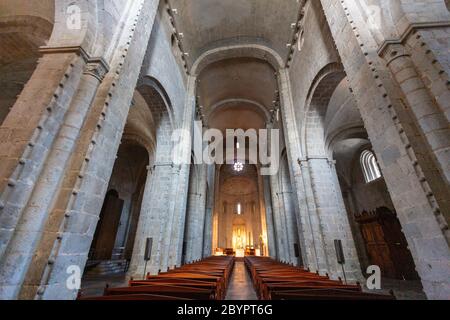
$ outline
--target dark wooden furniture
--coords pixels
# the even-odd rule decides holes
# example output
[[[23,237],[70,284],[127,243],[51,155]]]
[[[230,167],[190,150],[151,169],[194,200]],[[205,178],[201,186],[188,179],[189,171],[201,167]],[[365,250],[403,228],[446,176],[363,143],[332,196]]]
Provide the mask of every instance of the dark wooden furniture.
[[[106,288],[103,297],[79,297],[79,300],[224,300],[228,284],[234,265],[234,257],[212,257],[195,263],[186,265],[179,268],[165,272],[155,276],[150,275],[144,280],[131,280],[128,287],[116,288]]]
[[[245,263],[247,268],[250,273],[257,293],[260,299],[265,300],[393,300],[396,298],[391,295],[382,295],[367,293],[363,292],[359,284],[353,285],[345,284],[341,281],[330,280],[328,276],[321,276],[300,268],[277,262],[269,258],[261,257],[245,257]]]

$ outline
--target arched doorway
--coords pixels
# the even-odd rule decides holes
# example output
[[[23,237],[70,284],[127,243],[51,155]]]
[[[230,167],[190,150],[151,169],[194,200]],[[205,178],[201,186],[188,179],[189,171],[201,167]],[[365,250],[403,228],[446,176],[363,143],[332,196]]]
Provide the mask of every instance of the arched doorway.
[[[131,258],[130,248],[132,248],[135,236],[137,220],[141,209],[141,196],[143,187],[147,177],[147,167],[149,164],[149,159],[147,150],[141,146],[126,140],[119,149],[116,161],[109,184],[109,190],[104,199],[100,216],[91,246],[85,275],[100,274],[109,274],[122,273],[126,272]]]
[[[99,220],[96,231],[94,235],[93,242],[91,246],[91,251],[89,257],[90,260],[108,260],[112,259],[116,236],[119,226],[121,216],[124,205],[124,200],[120,199],[119,194],[116,190],[110,190],[106,195],[104,203],[101,211]]]

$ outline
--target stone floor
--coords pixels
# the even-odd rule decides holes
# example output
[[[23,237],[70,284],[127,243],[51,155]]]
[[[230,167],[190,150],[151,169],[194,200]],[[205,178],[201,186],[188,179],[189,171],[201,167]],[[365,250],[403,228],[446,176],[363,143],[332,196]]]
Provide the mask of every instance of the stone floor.
[[[391,289],[398,300],[427,300],[425,293],[423,291],[422,285],[420,281],[413,281],[407,280],[407,281],[392,279],[382,278],[381,285],[382,289],[373,291],[366,290],[364,291],[379,293],[388,294]]]
[[[226,298],[226,300],[243,300],[241,301],[250,300],[257,300],[257,296],[255,291],[253,287],[252,281],[243,261],[236,261],[234,270],[232,274]]]
[[[118,287],[127,286],[126,274],[119,274],[113,275],[90,277],[84,278],[83,279],[81,287],[81,292],[82,296],[102,296],[105,288],[108,284],[109,287]]]

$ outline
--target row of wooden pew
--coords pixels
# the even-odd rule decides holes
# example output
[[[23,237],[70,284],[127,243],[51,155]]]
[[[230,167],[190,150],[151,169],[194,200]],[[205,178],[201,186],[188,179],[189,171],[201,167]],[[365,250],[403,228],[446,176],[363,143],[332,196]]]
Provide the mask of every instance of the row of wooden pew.
[[[221,300],[225,299],[226,292],[231,274],[234,266],[234,257],[210,257],[202,261],[182,266],[182,267],[162,273],[156,276],[148,275],[145,280],[131,280],[128,287],[116,288],[106,288],[102,297],[79,297],[78,300]]]
[[[341,281],[330,280],[329,276],[321,276],[297,267],[277,262],[269,258],[257,257],[245,257],[245,263],[247,268],[251,275],[255,289],[260,299],[265,300],[395,300],[394,295],[383,295],[367,293],[363,292],[360,285],[353,285],[345,284]]]

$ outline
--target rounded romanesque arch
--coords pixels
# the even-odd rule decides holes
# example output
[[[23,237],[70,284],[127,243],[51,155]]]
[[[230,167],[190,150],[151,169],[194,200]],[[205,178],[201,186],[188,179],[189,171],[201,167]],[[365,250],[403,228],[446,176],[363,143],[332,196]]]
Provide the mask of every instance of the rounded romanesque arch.
[[[282,68],[283,64],[283,60],[279,54],[274,50],[266,46],[257,44],[250,44],[246,45],[233,45],[212,49],[202,54],[194,63],[191,69],[190,73],[196,76],[200,74],[208,65],[220,61],[235,58],[242,58],[242,57],[259,59],[267,62],[276,70]]]
[[[326,156],[325,131],[326,131],[325,120],[329,103],[338,85],[342,82],[345,77],[345,74],[342,69],[338,67],[338,65],[333,64],[327,66],[319,73],[311,87],[307,100],[305,115],[305,123],[303,129],[303,135],[305,150],[305,154],[309,157]]]
[[[0,2],[0,125],[2,124],[11,109],[37,66],[38,60],[40,56],[39,47],[46,45],[51,35],[55,19],[55,1],[51,0],[40,1],[30,6],[28,1],[8,1]]]

